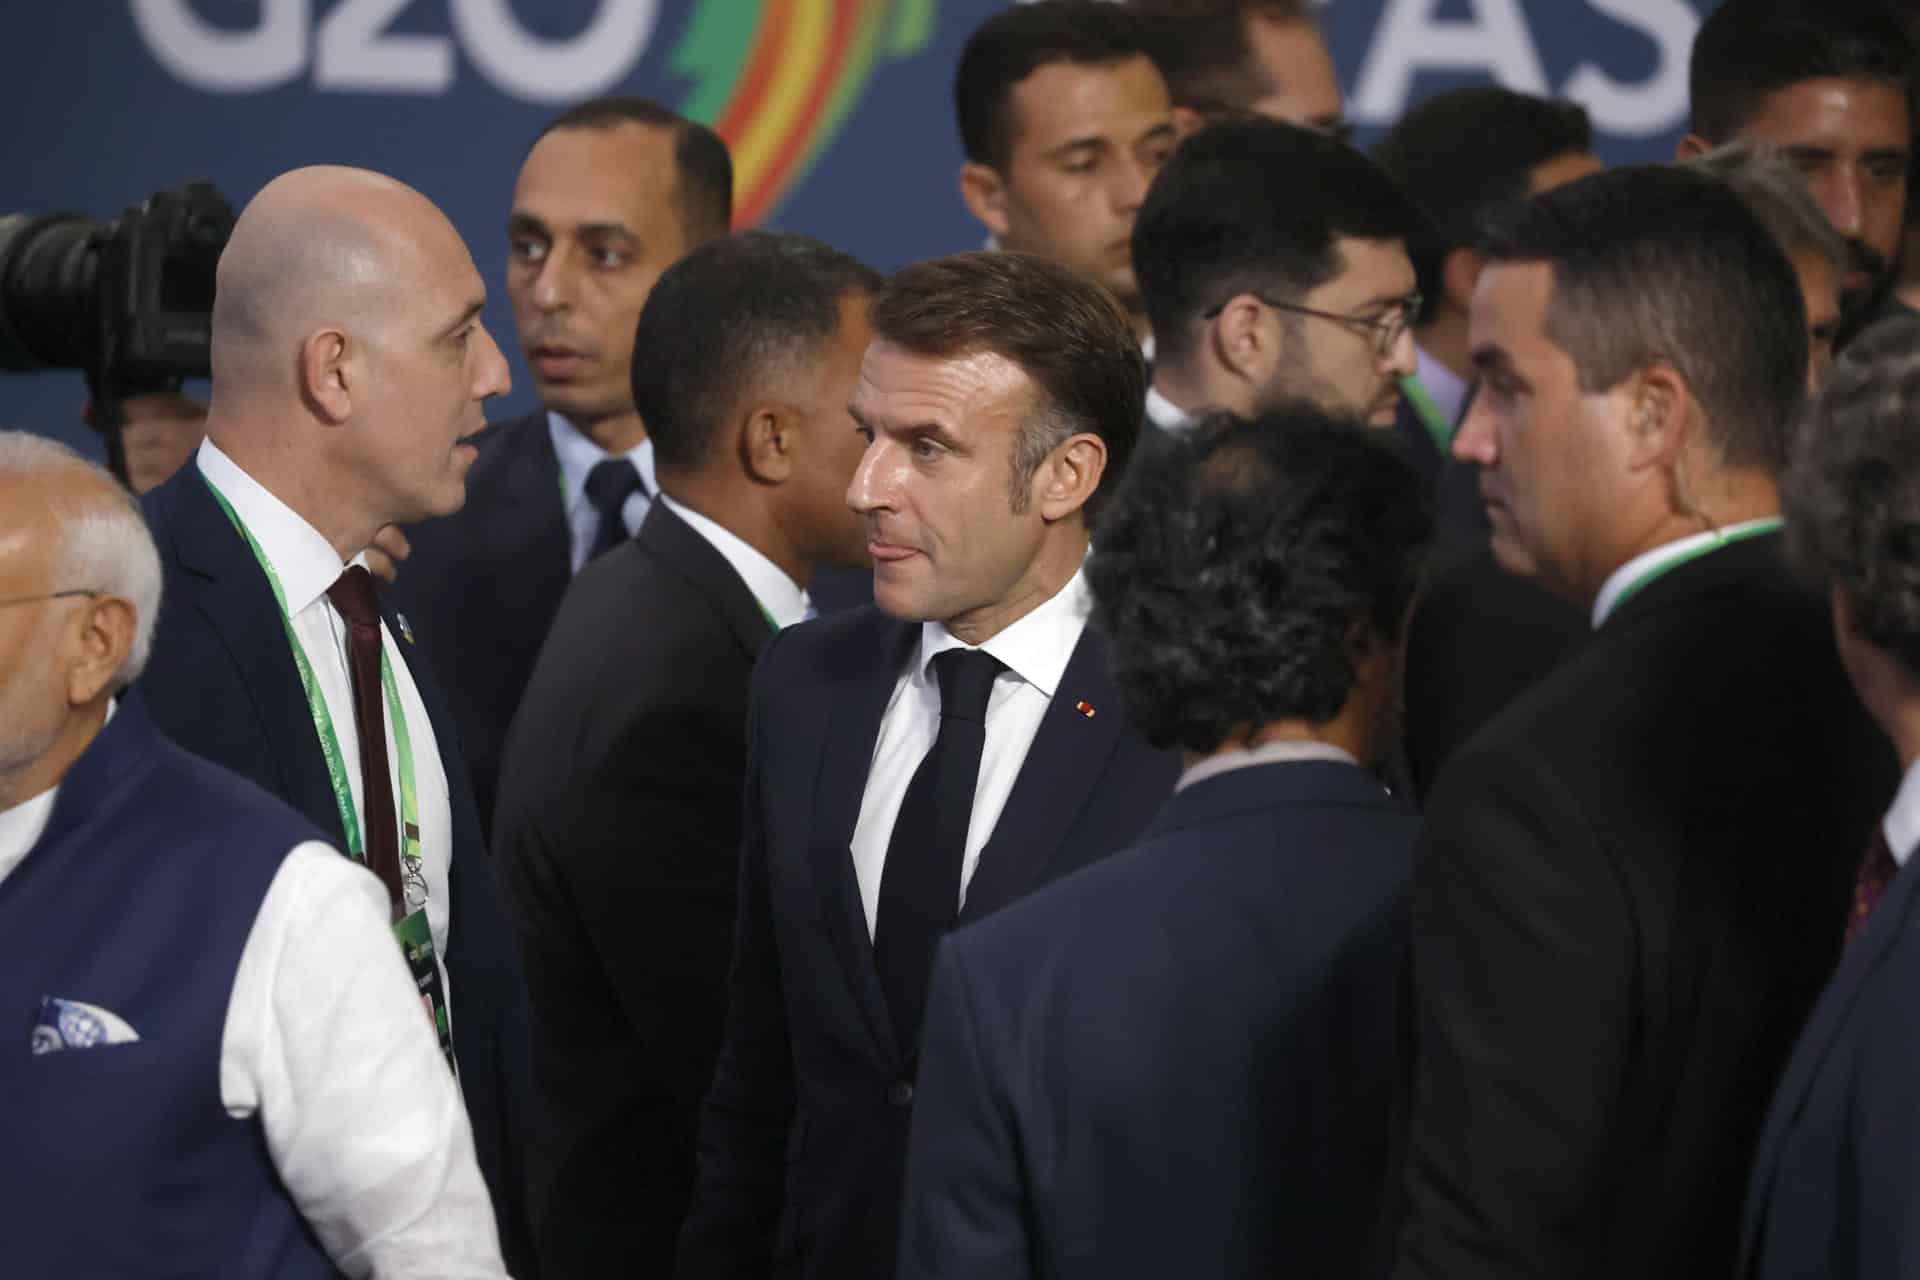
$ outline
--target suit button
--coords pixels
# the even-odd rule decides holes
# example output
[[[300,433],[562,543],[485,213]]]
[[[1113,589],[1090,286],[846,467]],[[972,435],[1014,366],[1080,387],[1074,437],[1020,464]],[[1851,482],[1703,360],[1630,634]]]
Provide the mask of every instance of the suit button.
[[[897,1080],[890,1085],[887,1094],[887,1098],[890,1104],[898,1108],[907,1108],[911,1106],[914,1096],[914,1087],[910,1082],[903,1080]]]

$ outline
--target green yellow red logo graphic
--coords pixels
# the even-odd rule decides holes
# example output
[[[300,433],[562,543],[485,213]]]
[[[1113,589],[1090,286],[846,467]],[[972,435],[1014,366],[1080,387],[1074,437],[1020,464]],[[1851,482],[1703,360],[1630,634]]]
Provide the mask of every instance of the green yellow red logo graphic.
[[[695,84],[680,112],[713,128],[728,144],[734,164],[736,226],[753,226],[771,214],[836,137],[880,62],[908,57],[926,47],[934,31],[937,0],[708,0],[696,9],[672,54],[672,69]]]

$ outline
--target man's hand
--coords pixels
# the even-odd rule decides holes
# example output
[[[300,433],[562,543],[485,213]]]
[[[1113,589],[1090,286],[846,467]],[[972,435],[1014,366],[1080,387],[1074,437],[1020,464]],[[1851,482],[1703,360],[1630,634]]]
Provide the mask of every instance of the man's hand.
[[[366,549],[367,568],[374,575],[390,585],[396,580],[399,565],[410,556],[410,543],[400,528],[394,525],[387,525],[380,528],[374,536],[372,544]]]
[[[125,422],[121,432],[130,488],[138,496],[164,483],[194,454],[205,434],[206,405],[178,393],[153,393],[129,397],[120,407]],[[82,413],[89,425],[95,425],[93,405],[89,401]]]

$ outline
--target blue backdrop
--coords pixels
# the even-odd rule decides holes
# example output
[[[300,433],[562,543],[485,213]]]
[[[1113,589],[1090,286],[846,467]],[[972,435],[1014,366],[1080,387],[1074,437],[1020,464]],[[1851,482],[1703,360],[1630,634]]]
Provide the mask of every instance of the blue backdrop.
[[[115,214],[155,190],[192,177],[210,177],[238,208],[272,174],[306,163],[367,165],[410,181],[448,211],[471,245],[491,290],[487,321],[514,362],[516,387],[503,412],[531,404],[503,291],[504,219],[518,162],[530,137],[562,104],[608,90],[649,94],[717,126],[735,150],[743,212],[754,222],[820,236],[884,268],[981,243],[955,189],[960,157],[949,98],[952,69],[968,32],[1005,0],[70,0],[10,5],[0,62],[9,126],[0,148],[10,177],[0,212]],[[1608,162],[1667,158],[1686,119],[1686,56],[1707,0],[1331,0],[1324,20],[1362,144],[1424,95],[1484,80],[1575,98],[1590,108]],[[77,374],[0,375],[0,424],[31,427],[98,449],[77,418],[85,393]]]

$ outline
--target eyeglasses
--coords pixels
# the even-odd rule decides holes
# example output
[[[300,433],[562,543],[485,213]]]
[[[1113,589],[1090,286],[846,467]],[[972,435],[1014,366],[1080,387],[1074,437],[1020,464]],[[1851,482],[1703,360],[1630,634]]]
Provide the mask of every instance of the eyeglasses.
[[[1375,356],[1383,360],[1391,357],[1393,350],[1420,312],[1423,302],[1422,295],[1416,291],[1392,303],[1389,312],[1378,318],[1361,315],[1335,313],[1277,300],[1249,290],[1257,300],[1272,308],[1327,320],[1338,324],[1359,336],[1364,336],[1360,330],[1371,331]],[[1228,303],[1223,302],[1204,313],[1203,318],[1209,320],[1221,315]]]
[[[43,602],[51,600],[74,597],[97,597],[104,593],[100,590],[90,589],[70,589],[43,594],[0,599],[0,608],[16,605]]]

